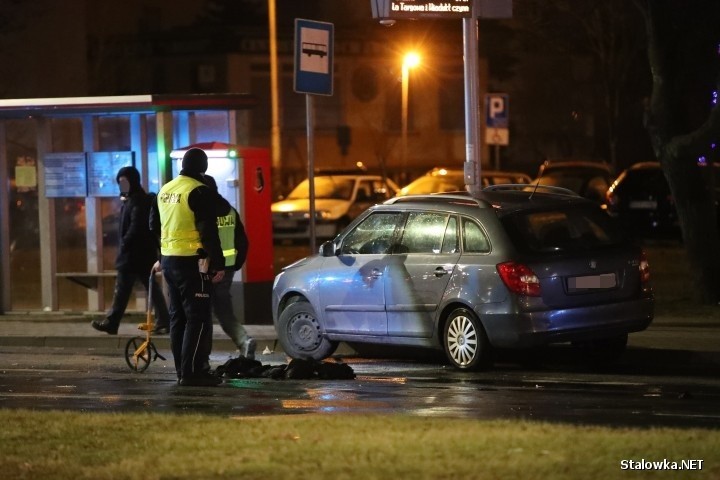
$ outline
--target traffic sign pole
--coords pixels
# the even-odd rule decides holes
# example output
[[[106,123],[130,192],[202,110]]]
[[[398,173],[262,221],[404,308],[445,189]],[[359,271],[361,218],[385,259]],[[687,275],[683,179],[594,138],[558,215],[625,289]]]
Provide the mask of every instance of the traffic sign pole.
[[[464,85],[465,95],[466,158],[464,166],[465,185],[468,191],[473,194],[478,193],[481,189],[481,161],[479,139],[479,105],[478,46],[479,38],[477,17],[474,12],[475,6],[473,1],[473,15],[469,18],[463,18]]]
[[[333,95],[334,24],[301,19],[295,19],[295,50],[294,55],[295,61],[294,90],[298,93],[304,93],[306,97],[306,115],[309,197],[309,222],[310,244],[311,253],[315,253],[316,247],[316,216],[314,174],[314,132],[315,116],[313,95]]]
[[[307,136],[308,173],[309,189],[309,207],[310,247],[311,253],[315,253],[316,247],[316,216],[315,197],[314,174],[314,123],[315,118],[314,113],[314,99],[312,95],[306,93],[306,114]]]

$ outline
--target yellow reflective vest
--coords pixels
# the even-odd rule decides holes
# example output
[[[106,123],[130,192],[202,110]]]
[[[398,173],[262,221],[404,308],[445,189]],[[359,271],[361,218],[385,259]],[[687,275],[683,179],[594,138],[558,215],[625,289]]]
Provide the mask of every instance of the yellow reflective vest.
[[[235,210],[231,209],[230,213],[225,216],[217,217],[217,223],[219,236],[225,260],[225,268],[234,268],[236,260],[237,252],[235,244],[235,238],[236,216]]]
[[[162,220],[161,227],[161,255],[166,256],[193,256],[198,254],[197,250],[202,247],[200,234],[195,224],[195,216],[188,203],[188,199],[190,192],[199,186],[203,186],[203,183],[191,177],[180,175],[163,186],[157,196],[159,216]]]

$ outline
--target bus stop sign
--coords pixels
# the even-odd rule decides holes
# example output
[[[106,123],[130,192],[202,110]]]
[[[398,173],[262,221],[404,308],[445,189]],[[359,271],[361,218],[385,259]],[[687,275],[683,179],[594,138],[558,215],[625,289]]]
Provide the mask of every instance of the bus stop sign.
[[[294,91],[298,93],[325,95],[333,95],[333,50],[334,24],[302,19],[295,19],[295,39],[294,58],[295,62],[294,79]]]

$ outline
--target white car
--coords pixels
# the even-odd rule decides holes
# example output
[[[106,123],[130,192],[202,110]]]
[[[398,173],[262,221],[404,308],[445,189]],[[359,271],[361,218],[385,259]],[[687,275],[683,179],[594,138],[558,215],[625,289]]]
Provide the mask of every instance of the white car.
[[[442,168],[438,167],[428,172],[401,189],[397,196],[452,192],[465,190],[465,183],[464,170],[460,169]],[[483,187],[501,184],[525,184],[530,183],[531,179],[528,175],[520,172],[489,170],[481,170],[481,183]]]
[[[356,174],[340,174],[336,175],[319,175],[314,177],[316,220],[316,238],[331,239],[345,228],[354,218],[371,206],[385,201],[395,196],[398,191],[397,185],[391,180],[378,175]],[[273,235],[276,240],[293,240],[308,239],[310,234],[309,227],[309,182],[307,178],[291,191],[285,199],[272,204]]]

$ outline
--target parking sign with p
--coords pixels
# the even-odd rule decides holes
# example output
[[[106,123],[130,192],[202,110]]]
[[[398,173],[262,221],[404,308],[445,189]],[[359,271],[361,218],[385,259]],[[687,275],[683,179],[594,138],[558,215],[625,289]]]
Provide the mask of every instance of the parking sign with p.
[[[505,94],[485,94],[486,143],[493,145],[509,145],[509,95]]]

